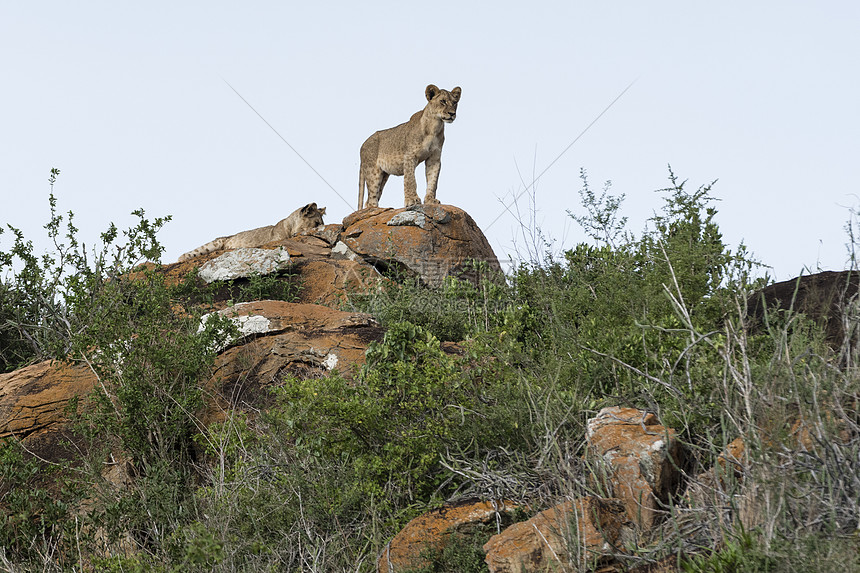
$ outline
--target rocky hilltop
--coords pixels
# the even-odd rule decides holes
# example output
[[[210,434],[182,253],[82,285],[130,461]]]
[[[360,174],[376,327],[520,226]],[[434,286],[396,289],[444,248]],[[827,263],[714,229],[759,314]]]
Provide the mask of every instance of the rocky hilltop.
[[[231,418],[237,411],[255,417],[271,403],[270,388],[286,375],[301,381],[338,372],[347,384],[353,383],[365,362],[368,345],[382,340],[386,329],[371,315],[349,309],[349,295],[373,292],[381,285],[411,279],[429,288],[439,288],[449,276],[477,283],[501,272],[497,258],[480,229],[465,211],[448,205],[417,206],[405,209],[366,209],[304,235],[253,248],[214,252],[185,261],[152,268],[175,282],[192,280],[212,287],[211,313],[233,321],[239,333],[220,348],[210,378],[204,382],[207,400],[199,419],[205,427]],[[416,517],[391,539],[376,559],[375,570],[387,573],[430,567],[427,550],[441,551],[456,538],[483,535],[486,569],[493,573],[555,570],[672,571],[672,558],[661,563],[643,558],[642,568],[633,567],[646,539],[689,538],[691,548],[696,541],[695,515],[702,507],[728,517],[727,502],[740,507],[757,503],[753,497],[737,497],[737,487],[749,473],[748,447],[741,437],[722,448],[710,467],[695,463],[688,444],[679,439],[679,431],[664,425],[653,411],[620,406],[602,408],[587,420],[583,443],[571,447],[570,466],[597,468],[585,488],[592,494],[570,497],[550,507],[534,507],[526,500],[495,496],[489,486],[482,498],[448,503]],[[74,459],[77,450],[66,407],[102,384],[87,365],[46,361],[0,376],[0,438],[18,440],[39,463],[52,464]],[[852,338],[838,317],[857,290],[856,276],[832,273],[769,287],[749,299],[751,314],[762,324],[767,310],[803,307],[812,318],[825,323],[829,343],[837,349]],[[263,300],[233,303],[231,286],[267,276],[301,287],[294,302]],[[790,427],[791,442],[798,449],[806,448],[820,428],[798,417]],[[120,487],[133,487],[135,472],[105,470],[104,476]],[[459,344],[445,344],[443,351],[463,356]],[[486,364],[462,362],[461,368],[479,370]],[[856,437],[845,431],[845,444]],[[506,330],[497,335],[502,345]]]
[[[190,271],[197,270],[197,281],[215,286],[245,281],[250,277],[274,275],[289,269],[290,273],[278,280],[299,284],[297,302],[261,301],[230,305],[231,290],[216,290],[214,306],[239,324],[242,336],[220,352],[209,388],[216,391],[207,420],[220,420],[226,408],[255,408],[263,388],[281,373],[288,372],[310,377],[336,369],[349,376],[362,365],[368,343],[382,339],[382,327],[369,315],[338,310],[349,292],[362,293],[377,288],[380,281],[414,278],[427,285],[438,286],[448,276],[477,280],[475,263],[484,263],[486,273],[500,273],[499,264],[486,238],[469,215],[457,207],[445,205],[418,206],[400,209],[372,208],[353,213],[340,224],[330,224],[307,234],[253,248],[218,251],[177,263],[164,265],[157,270],[177,281],[187,280]],[[0,376],[0,438],[17,437],[38,457],[50,461],[61,459],[66,450],[59,445],[68,438],[64,410],[70,400],[87,395],[99,381],[92,371],[83,365],[43,362]]]
[[[339,224],[329,224],[310,233],[267,244],[258,249],[240,249],[232,251],[217,251],[165,267],[165,272],[177,278],[182,277],[192,268],[200,268],[200,278],[207,282],[232,280],[262,273],[271,273],[289,266],[300,275],[304,289],[300,295],[302,302],[331,305],[348,290],[367,288],[367,280],[373,283],[380,278],[394,278],[401,280],[412,276],[427,286],[438,287],[448,275],[472,281],[477,279],[475,263],[481,264],[487,273],[500,273],[501,269],[497,258],[484,235],[469,214],[457,207],[446,205],[417,205],[409,208],[368,208],[351,214]]]

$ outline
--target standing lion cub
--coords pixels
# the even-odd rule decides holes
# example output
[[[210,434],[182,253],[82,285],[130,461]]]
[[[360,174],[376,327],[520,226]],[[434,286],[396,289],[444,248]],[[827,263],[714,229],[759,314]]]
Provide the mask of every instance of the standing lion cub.
[[[444,140],[444,123],[454,122],[462,88],[456,87],[450,91],[440,89],[433,84],[426,86],[425,95],[428,102],[424,109],[412,115],[408,122],[374,133],[361,145],[358,209],[364,208],[364,190],[367,185],[367,207],[377,207],[384,186],[390,175],[404,176],[404,207],[422,203],[416,191],[415,168],[424,161],[427,185],[424,203],[438,203],[436,192],[441,163],[441,153]]]
[[[323,225],[323,216],[327,208],[318,208],[316,203],[310,203],[298,209],[276,224],[242,232],[229,236],[217,238],[179,257],[178,262],[219,250],[252,247],[259,247],[270,242],[281,240],[316,228]]]

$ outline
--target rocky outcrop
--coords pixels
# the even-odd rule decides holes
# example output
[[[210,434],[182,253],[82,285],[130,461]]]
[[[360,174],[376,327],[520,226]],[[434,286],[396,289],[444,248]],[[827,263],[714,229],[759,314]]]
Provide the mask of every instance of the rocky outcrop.
[[[378,329],[379,325],[371,315],[362,313],[352,313],[334,310],[320,305],[313,305],[272,300],[258,301],[239,303],[203,317],[201,322],[206,322],[211,316],[218,315],[233,321],[239,330],[238,337],[231,344],[253,335],[289,332],[296,332],[309,337],[325,333],[349,334],[350,329],[359,329],[369,327]]]
[[[371,264],[386,271],[392,268],[418,276],[428,286],[439,286],[446,276],[456,276],[477,281],[478,275],[470,266],[473,261],[486,263],[489,273],[500,273],[501,269],[497,259],[485,237],[475,222],[464,210],[448,205],[417,205],[409,208],[395,209],[369,208],[352,214],[343,221],[344,231],[340,238],[347,248]]]
[[[249,410],[264,407],[268,399],[268,388],[279,383],[281,378],[288,375],[302,377],[319,376],[336,370],[348,377],[353,375],[364,362],[364,355],[369,343],[382,339],[383,329],[370,315],[338,311],[324,306],[276,301],[258,301],[236,305],[218,312],[234,321],[241,330],[240,338],[216,357],[215,370],[207,386],[220,398],[212,406],[206,417],[207,424],[221,419],[228,410],[234,408]]]
[[[802,313],[823,326],[826,340],[830,346],[836,349],[840,348],[850,333],[845,332],[843,317],[846,312],[856,314],[857,295],[860,284],[860,271],[843,271],[839,272],[827,271],[772,284],[751,295],[748,301],[749,314],[758,324],[765,320],[765,311],[791,310]],[[853,333],[855,343],[857,333]]]
[[[273,249],[241,248],[225,252],[212,259],[205,262],[199,269],[199,277],[207,283],[245,278],[254,275],[266,275],[289,268],[290,256],[284,248]]]
[[[200,285],[212,284],[216,287],[214,291],[214,304],[219,309],[233,297],[234,287],[246,285],[255,277],[274,277],[295,287],[298,302],[326,305],[336,307],[345,301],[349,292],[365,293],[374,290],[383,279],[372,265],[366,263],[361,259],[351,260],[336,253],[332,247],[336,245],[343,229],[340,224],[322,226],[309,234],[297,236],[267,244],[260,248],[217,251],[157,268],[173,283],[189,280],[195,270]]]
[[[670,495],[676,491],[680,483],[685,462],[686,454],[673,429],[660,425],[653,414],[631,408],[610,407],[602,409],[597,416],[588,421],[586,435],[589,451],[607,463],[611,473],[609,483],[614,496],[623,502],[632,521],[643,528],[650,528],[658,519]]]
[[[445,506],[417,517],[408,523],[387,545],[378,559],[377,568],[378,573],[393,573],[410,569],[425,567],[428,563],[422,554],[427,550],[442,550],[451,535],[459,533],[472,534],[479,528],[489,526],[493,528],[507,526],[511,521],[510,515],[515,507],[509,502],[480,502],[454,506]]]
[[[472,218],[460,208],[446,205],[418,205],[409,208],[397,209],[370,208],[351,214],[340,224],[330,224],[305,234],[270,243],[260,248],[213,252],[162,267],[161,271],[177,282],[183,280],[197,267],[198,280],[205,283],[247,280],[252,277],[279,274],[283,279],[302,285],[298,301],[333,306],[343,303],[349,292],[372,292],[380,282],[393,278],[417,277],[426,286],[439,286],[447,275],[475,281],[480,278],[479,272],[487,272],[495,277],[501,270],[493,250]],[[229,291],[216,293],[216,303],[230,299]],[[485,271],[474,268],[473,262],[485,264]]]
[[[0,440],[10,437],[22,440],[26,448],[43,460],[55,461],[68,455],[65,442],[70,438],[67,433],[68,419],[66,408],[72,399],[82,397],[91,392],[97,383],[97,378],[89,368],[52,361],[44,361],[7,374],[0,374]]]
[[[512,525],[499,534],[492,537],[484,546],[489,573],[526,573],[542,571],[571,570],[571,565],[580,568],[607,562],[623,543],[632,539],[632,529],[623,503],[618,500],[588,497],[566,502],[539,513],[529,520]]]
[[[537,514],[527,521],[513,524],[494,536],[483,546],[489,571],[495,573],[521,573],[550,570],[577,570],[598,565],[625,571],[616,558],[638,542],[638,535],[652,529],[669,510],[669,497],[676,494],[682,480],[686,454],[673,429],[662,426],[653,414],[631,408],[609,407],[587,422],[586,439],[589,453],[603,461],[608,473],[601,488],[613,497],[584,497],[565,501]],[[412,521],[391,543],[391,556],[395,547],[402,547],[400,539],[437,539],[436,527],[425,527],[436,519],[429,514]],[[422,566],[414,551],[401,551],[396,562],[401,568]],[[727,454],[724,462],[728,468],[734,459]],[[380,560],[379,571],[388,572]],[[736,446],[731,452],[742,455]]]
[[[209,423],[219,420],[229,408],[250,409],[267,403],[269,387],[285,375],[316,376],[336,370],[351,377],[364,362],[364,353],[370,342],[381,339],[383,330],[373,318],[365,314],[343,312],[319,305],[289,303],[278,301],[258,301],[234,306],[219,312],[235,321],[242,334],[216,358],[214,373],[207,386],[213,399],[209,402],[204,419]],[[68,454],[69,422],[66,407],[72,399],[85,397],[97,386],[98,380],[90,368],[54,361],[46,361],[0,376],[0,439],[10,437],[20,439],[28,449],[42,459],[54,461]]]
[[[385,282],[384,278],[380,277],[375,269],[361,261],[329,259],[325,260],[315,259],[300,260],[293,259],[296,263],[295,268],[301,283],[301,288],[298,293],[298,302],[319,304],[336,307],[342,306],[349,299],[349,293],[362,293],[373,292],[381,282]]]

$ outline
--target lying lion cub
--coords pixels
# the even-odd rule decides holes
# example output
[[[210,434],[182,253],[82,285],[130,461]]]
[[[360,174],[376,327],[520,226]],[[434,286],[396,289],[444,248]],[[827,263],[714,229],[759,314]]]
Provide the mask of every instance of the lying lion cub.
[[[360,150],[360,171],[358,209],[363,209],[365,183],[367,187],[367,207],[377,207],[384,185],[390,175],[404,176],[404,207],[421,203],[416,188],[415,169],[419,163],[425,162],[427,186],[424,203],[440,203],[436,198],[437,183],[441,165],[441,153],[444,140],[444,123],[454,122],[462,88],[456,87],[450,91],[440,89],[433,84],[426,86],[425,95],[428,102],[424,109],[412,115],[409,121],[392,128],[376,132],[365,141]]]
[[[276,224],[242,232],[229,236],[218,238],[178,257],[179,262],[201,255],[224,249],[234,249],[246,247],[259,247],[270,242],[281,240],[316,228],[323,225],[323,216],[327,208],[318,209],[316,203],[311,203],[298,209]]]

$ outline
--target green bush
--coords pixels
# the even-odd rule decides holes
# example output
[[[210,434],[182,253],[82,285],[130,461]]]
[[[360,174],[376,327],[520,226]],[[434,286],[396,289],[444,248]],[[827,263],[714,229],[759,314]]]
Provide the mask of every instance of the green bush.
[[[564,253],[563,259],[521,266],[514,277],[515,305],[523,314],[509,332],[520,344],[520,361],[545,372],[557,372],[572,386],[587,388],[592,395],[622,397],[643,406],[661,404],[669,411],[692,411],[699,419],[691,421],[699,430],[718,419],[697,405],[713,402],[715,376],[719,377],[719,345],[724,317],[737,314],[737,300],[745,296],[751,270],[755,265],[742,245],[735,254],[726,248],[716,223],[710,185],[691,192],[670,172],[671,187],[663,190],[666,196],[663,211],[651,219],[651,225],[639,238],[619,227],[626,220],[617,214],[622,198],[591,193],[583,173],[586,191],[582,194],[588,216],[574,217],[596,239],[596,244],[580,244]],[[666,423],[691,422],[670,417]]]
[[[443,547],[435,550],[431,549],[422,551],[420,556],[428,563],[421,567],[408,569],[403,573],[447,573],[453,571],[460,573],[483,573],[487,571],[483,546],[490,539],[490,534],[485,531],[479,532],[475,531],[464,534],[455,532],[448,536]]]
[[[354,385],[337,376],[289,382],[279,390],[284,415],[295,428],[294,436],[327,457],[348,460],[361,479],[355,485],[361,495],[390,500],[419,497],[427,500],[438,484],[436,467],[446,443],[452,440],[463,412],[470,409],[473,400],[466,380],[460,377],[453,358],[442,352],[439,341],[432,334],[410,323],[393,323],[387,330],[382,343],[372,343],[367,352],[367,362]]]
[[[385,326],[401,322],[409,322],[420,325],[441,341],[461,341],[498,326],[511,311],[509,289],[504,279],[489,269],[488,265],[482,262],[469,265],[466,271],[473,280],[448,276],[439,288],[430,288],[422,285],[417,278],[402,274],[394,276],[392,280],[381,282],[378,292],[353,294],[349,297],[348,307],[355,310],[371,313]]]
[[[76,533],[73,515],[74,505],[80,498],[81,493],[55,465],[47,468],[11,437],[0,441],[0,543],[0,549],[8,557],[23,561],[38,561],[47,558],[55,558],[62,563],[73,561],[72,552]]]
[[[98,375],[98,392],[73,404],[81,459],[43,479],[37,462],[12,441],[0,447],[0,504],[4,511],[0,558],[23,570],[91,567],[112,571],[373,571],[379,550],[410,518],[447,500],[488,497],[528,501],[533,511],[594,490],[596,480],[583,460],[585,420],[603,405],[635,405],[657,412],[662,422],[679,430],[704,468],[710,466],[726,442],[744,436],[750,465],[715,507],[686,507],[684,498],[674,498],[673,515],[629,563],[674,557],[686,571],[767,571],[857,569],[856,525],[860,517],[857,483],[858,378],[846,359],[825,348],[818,325],[791,312],[768,313],[763,328],[752,329],[745,307],[755,265],[743,247],[730,252],[720,235],[710,184],[691,191],[671,173],[663,207],[638,237],[627,230],[620,196],[592,191],[583,172],[583,215],[572,214],[594,241],[521,266],[504,280],[448,280],[437,290],[394,276],[375,294],[350,297],[349,304],[377,315],[387,330],[381,342],[369,345],[365,366],[351,379],[338,374],[302,380],[281,373],[272,380],[274,403],[266,412],[228,412],[225,422],[204,428],[198,419],[206,398],[203,383],[211,377],[214,349],[235,333],[229,321],[214,319],[198,332],[202,308],[227,299],[292,298],[293,277],[255,277],[229,285],[205,286],[191,274],[178,286],[168,286],[156,263],[162,250],[156,235],[169,218],[149,220],[138,210],[136,225],[121,233],[111,224],[98,250],[85,253],[69,217],[57,214],[53,194],[48,232],[55,252],[41,257],[13,226],[11,250],[0,253],[0,370],[51,357],[84,362]],[[483,570],[482,535],[455,535],[443,551],[424,554],[430,564],[419,571]],[[107,461],[127,472],[124,480],[109,482],[101,475]],[[796,447],[798,418],[813,430],[804,448]],[[457,341],[456,354],[444,353],[441,341]],[[695,529],[684,529],[688,516],[695,517]]]
[[[162,556],[170,532],[195,518],[193,497],[197,475],[194,465],[196,457],[194,437],[200,430],[198,416],[203,406],[202,382],[210,376],[215,350],[236,330],[228,320],[209,320],[198,333],[199,313],[176,313],[176,301],[162,274],[150,269],[139,269],[115,276],[111,281],[81,287],[89,300],[77,293],[69,299],[69,307],[76,313],[88,313],[88,327],[72,339],[70,356],[85,361],[98,376],[100,383],[79,413],[77,429],[89,445],[98,501],[90,515],[94,523],[103,528],[112,540],[127,534],[149,552]],[[124,489],[97,479],[101,460],[118,455],[130,472],[135,487]]]
[[[75,429],[84,458],[66,470],[89,488],[88,512],[78,519],[82,531],[101,531],[111,543],[127,535],[147,551],[162,555],[165,538],[174,528],[193,517],[194,452],[192,438],[198,431],[196,416],[203,404],[199,382],[208,376],[217,345],[233,334],[229,320],[211,321],[198,333],[199,312],[189,308],[176,313],[178,300],[154,266],[142,263],[158,260],[163,250],[155,235],[170,217],[148,220],[142,210],[134,211],[138,224],[121,233],[112,223],[102,235],[100,247],[89,252],[78,242],[69,212],[64,238],[59,235],[65,217],[56,212],[56,199],[50,194],[51,220],[46,226],[55,251],[37,258],[30,243],[14,228],[16,240],[10,253],[0,253],[0,262],[10,273],[4,284],[0,313],[5,319],[0,330],[4,351],[4,369],[46,358],[85,363],[98,377],[97,389],[90,398],[75,401]],[[20,498],[11,492],[6,498],[13,504],[30,504],[45,528],[46,519],[61,521],[61,496],[46,495],[37,489]],[[5,544],[10,558],[27,560],[33,556],[23,550],[39,538],[29,527],[3,528],[10,537]],[[132,477],[133,488],[105,482],[100,475],[108,458],[119,459]],[[29,473],[35,462],[14,457],[5,449],[9,476]],[[59,171],[51,170],[52,189]]]

